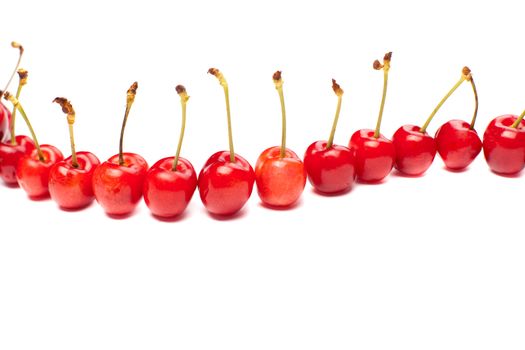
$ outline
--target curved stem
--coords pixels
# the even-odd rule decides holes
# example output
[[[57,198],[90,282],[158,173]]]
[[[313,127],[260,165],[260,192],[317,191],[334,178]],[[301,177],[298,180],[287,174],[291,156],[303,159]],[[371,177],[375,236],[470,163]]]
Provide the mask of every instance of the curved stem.
[[[11,114],[10,131],[11,137],[10,141],[13,146],[17,144],[16,139],[15,128],[15,124],[17,109],[14,105]],[[18,100],[21,93],[21,91],[24,85],[19,83],[16,94],[16,99]]]
[[[326,147],[328,149],[332,147],[336,129],[337,127],[339,117],[341,108],[342,101],[342,97],[344,92],[334,79],[332,79],[332,87],[334,91],[338,98],[337,106],[335,115],[331,131]]]
[[[523,119],[524,119],[525,115],[525,109],[518,118],[512,125],[511,127],[516,128],[517,128]]]
[[[12,96],[7,93],[5,93],[9,95],[5,98],[9,99],[18,110],[26,123],[30,132],[36,148],[37,149],[38,157],[40,161],[44,161],[45,159],[42,151],[33,128],[22,106],[17,99],[13,98],[13,96]]]
[[[74,136],[73,123],[68,123],[69,128],[70,140],[71,149],[72,155],[72,164],[74,168],[78,168],[79,166],[79,164],[77,158],[74,140]]]
[[[475,101],[475,108],[472,120],[471,119],[470,128],[472,130],[474,130],[474,128],[478,112],[478,108],[479,104],[478,95],[477,91],[476,86],[472,77],[471,75],[470,80],[470,82],[473,90]]]
[[[130,110],[134,101],[138,87],[138,83],[134,82],[130,87],[127,92],[126,108],[122,125],[121,130],[119,144],[119,165],[121,166],[125,165],[123,153],[123,143],[124,133],[128,118]]]
[[[16,73],[21,62],[22,57],[24,52],[24,50],[23,46],[16,42],[11,42],[11,46],[14,48],[20,49],[19,50],[19,55],[17,63],[7,83],[2,91],[7,91],[9,86],[13,79]]]
[[[279,96],[282,115],[282,134],[281,141],[280,154],[280,158],[284,158],[285,157],[286,145],[286,113],[284,97],[282,86],[281,86],[277,89]]]
[[[375,138],[379,138],[380,134],[380,130],[382,119],[387,92],[389,67],[385,65],[383,69],[384,73],[384,77],[383,90],[382,97],[379,114],[378,117],[375,130],[374,135]]]
[[[454,92],[466,79],[466,78],[463,74],[460,79],[458,81],[452,88],[443,98],[435,108],[424,124],[420,130],[421,133],[424,133],[435,115],[442,106],[446,101]]]
[[[181,85],[177,85],[176,89],[181,98],[182,117],[182,121],[180,134],[176,153],[174,159],[172,167],[172,171],[177,171],[177,167],[180,153],[183,140],[185,131],[186,119],[186,108],[189,97],[186,92],[185,88]]]

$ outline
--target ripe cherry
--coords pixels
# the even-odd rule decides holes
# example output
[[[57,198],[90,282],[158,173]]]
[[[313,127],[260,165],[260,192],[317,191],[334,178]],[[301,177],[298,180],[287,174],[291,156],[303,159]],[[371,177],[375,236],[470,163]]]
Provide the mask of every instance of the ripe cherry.
[[[153,215],[166,218],[173,217],[181,214],[185,210],[193,195],[197,185],[197,178],[196,173],[191,163],[187,160],[179,156],[184,135],[186,120],[186,107],[189,97],[183,85],[177,85],[176,90],[180,97],[182,110],[182,125],[177,149],[175,157],[170,157],[164,158],[155,163],[148,171],[145,179],[143,192],[145,202]]]
[[[356,131],[352,136],[349,143],[349,147],[355,149],[356,155],[356,171],[358,180],[365,183],[377,183],[382,181],[390,172],[394,164],[395,156],[395,148],[393,142],[382,135],[380,130],[386,97],[388,82],[388,76],[392,54],[392,51],[384,55],[383,64],[376,60],[372,67],[377,70],[383,70],[384,74],[383,87],[383,91],[379,114],[375,130],[365,129]]]
[[[17,63],[6,85],[3,90],[0,90],[0,142],[7,142],[10,138],[10,127],[11,113],[8,109],[3,103],[1,97],[3,95],[3,91],[8,91],[9,86],[21,62],[22,57],[24,52],[24,47],[15,41],[11,42],[11,47],[19,50],[19,55]],[[19,94],[17,92],[16,98],[18,99]],[[17,110],[14,107],[13,110]],[[13,184],[12,182],[7,184]]]
[[[19,158],[15,172],[18,183],[22,189],[24,189],[29,197],[34,199],[46,197],[49,193],[48,186],[49,173],[52,166],[63,159],[63,155],[56,147],[49,145],[39,145],[36,135],[22,106],[15,96],[6,91],[3,96],[14,105],[20,113],[27,125],[32,136],[35,148],[32,152],[25,154]]]
[[[224,91],[226,106],[228,127],[229,147],[229,151],[221,151],[214,154],[208,159],[201,171],[198,178],[198,185],[200,197],[205,207],[211,214],[223,216],[229,216],[234,214],[241,210],[250,197],[252,192],[254,181],[254,171],[248,161],[234,152],[229,99],[229,93],[227,81],[221,72],[215,68],[209,68],[208,73],[214,75],[218,80]]]
[[[276,71],[273,76],[273,80],[280,99],[282,118],[282,137],[281,146],[270,147],[261,153],[256,163],[255,170],[257,188],[259,196],[264,204],[270,207],[289,207],[298,201],[305,187],[307,174],[303,163],[299,157],[291,150],[286,147],[286,114],[283,90],[283,81],[281,77],[281,71]]]
[[[75,112],[70,102],[66,99],[62,97],[56,97],[53,102],[57,103],[62,107],[62,111],[66,113],[69,130],[72,155],[64,160],[57,163],[51,168],[49,178],[49,189],[51,197],[61,208],[68,209],[79,209],[88,206],[94,199],[92,183],[93,174],[96,168],[100,163],[99,159],[91,152],[76,152],[75,148],[73,128],[75,120]]]
[[[133,212],[141,198],[144,179],[148,168],[146,160],[138,154],[123,152],[123,141],[125,128],[130,110],[135,98],[138,86],[137,81],[131,85],[127,92],[126,108],[120,135],[119,152],[97,167],[93,175],[93,188],[95,197],[97,201],[103,208],[108,215],[113,216],[129,215]]]
[[[347,147],[333,144],[334,137],[341,108],[342,97],[344,92],[333,78],[332,81],[332,87],[338,98],[338,102],[331,132],[328,141],[317,141],[311,144],[306,151],[304,158],[304,163],[308,176],[309,181],[316,190],[321,193],[328,194],[344,192],[351,188],[355,179],[355,151]]]
[[[486,128],[483,139],[483,147],[484,153],[487,163],[492,171],[498,174],[508,176],[517,174],[522,170],[525,165],[525,122],[523,119],[525,115],[525,110],[519,117],[515,115],[502,115],[492,120]]]

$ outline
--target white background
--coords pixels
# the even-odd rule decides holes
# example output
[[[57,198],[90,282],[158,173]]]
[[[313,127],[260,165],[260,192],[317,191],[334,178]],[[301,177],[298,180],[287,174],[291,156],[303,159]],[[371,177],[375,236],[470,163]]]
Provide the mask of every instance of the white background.
[[[439,157],[423,178],[405,178],[393,173],[383,185],[360,185],[343,197],[320,197],[307,185],[301,203],[288,212],[263,209],[255,192],[242,214],[229,221],[218,221],[207,215],[196,194],[185,215],[174,223],[155,220],[142,202],[134,215],[121,221],[108,218],[97,204],[78,212],[61,212],[52,201],[29,201],[23,191],[0,186],[0,349],[523,349],[525,345],[525,242],[522,217],[525,192],[523,177],[503,178],[490,173],[481,155],[466,173],[447,173]],[[346,144],[354,130],[374,127],[380,101],[382,74],[371,69],[373,60],[394,51],[382,133],[390,137],[402,123],[422,124],[437,102],[459,78],[462,65],[470,66],[480,91],[480,110],[477,129],[481,133],[492,118],[505,113],[519,114],[525,106],[522,63],[524,55],[522,14],[517,1],[479,2],[372,1],[354,4],[342,1],[295,2],[177,1],[127,1],[127,5],[110,2],[20,1],[2,5],[0,48],[0,78],[6,80],[17,57],[9,42],[17,39],[27,48],[22,66],[30,71],[30,79],[21,99],[42,142],[54,144],[69,155],[66,118],[51,101],[57,96],[69,97],[77,112],[76,134],[78,150],[91,150],[103,160],[116,153],[127,87],[136,79],[140,86],[126,131],[125,150],[142,154],[150,163],[175,152],[180,122],[180,103],[173,86],[182,82],[191,96],[183,154],[199,170],[209,155],[228,146],[222,88],[206,71],[212,65],[221,69],[229,82],[236,151],[254,163],[261,150],[280,142],[280,108],[271,77],[274,70],[282,69],[288,114],[288,146],[301,155],[311,142],[328,137],[336,102],[329,79],[336,78],[345,91],[336,143]],[[432,134],[442,122],[454,118],[470,120],[473,108],[471,88],[465,83],[448,102],[428,129]],[[27,128],[19,121],[19,131],[27,135]]]

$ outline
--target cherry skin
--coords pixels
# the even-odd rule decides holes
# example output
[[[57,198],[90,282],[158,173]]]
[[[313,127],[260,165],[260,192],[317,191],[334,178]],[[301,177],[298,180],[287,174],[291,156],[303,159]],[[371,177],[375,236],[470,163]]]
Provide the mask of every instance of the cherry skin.
[[[491,170],[497,174],[508,175],[513,175],[519,173],[525,165],[525,121],[521,121],[517,128],[511,126],[519,117],[515,115],[502,115],[492,120],[486,128],[483,139],[483,149],[486,160]]]
[[[367,129],[363,129],[355,132],[352,136],[349,143],[349,147],[355,149],[356,155],[356,169],[357,179],[362,182],[369,183],[376,183],[381,181],[389,174],[393,167],[395,160],[395,147],[392,141],[380,134],[378,138],[374,138],[374,130]]]
[[[198,184],[200,197],[204,205],[209,212],[215,215],[227,216],[235,214],[243,207],[250,197],[252,192],[255,179],[254,171],[249,162],[242,157],[236,154],[234,156],[234,162],[230,161],[230,151],[221,151],[212,155],[207,161],[201,171],[198,178]]]
[[[100,163],[99,159],[91,152],[76,152],[78,167],[74,167],[72,161],[72,157],[69,157],[62,161],[57,163],[51,168],[49,176],[49,190],[51,197],[61,208],[68,209],[77,209],[85,207],[92,203],[94,196],[92,182],[93,174],[96,168]]]
[[[256,162],[255,173],[258,193],[263,203],[271,207],[288,207],[294,204],[300,197],[305,187],[307,175],[304,164],[301,160],[293,151],[286,148],[284,158],[280,156],[281,146],[275,146],[267,149],[261,153]]]
[[[12,145],[10,141],[4,143],[0,143],[0,176],[5,183],[10,186],[17,186],[18,184],[16,177],[16,169],[19,159],[23,156],[31,153],[35,149],[35,145],[33,141],[30,137],[22,135],[16,135],[16,145]]]
[[[421,133],[421,127],[413,125],[404,125],[397,130],[394,134],[392,140],[395,147],[395,167],[402,173],[411,176],[420,176],[430,167],[434,159],[436,152],[436,144],[434,139],[425,132]]]
[[[470,128],[470,124],[461,120],[450,120],[441,126],[436,132],[435,137],[438,152],[448,169],[458,171],[467,168],[478,155],[481,151],[482,147],[482,143],[476,131]]]
[[[30,198],[41,198],[47,196],[49,193],[48,186],[49,178],[49,174],[52,166],[58,162],[64,159],[62,153],[55,147],[51,145],[41,145],[40,147],[44,158],[41,162],[39,158],[37,149],[34,149],[32,152],[21,157],[16,168],[16,175],[18,183]]]
[[[9,126],[11,117],[11,113],[10,112],[4,105],[0,103],[0,142],[3,142],[9,139],[10,135],[9,130]]]
[[[347,147],[333,144],[330,148],[327,148],[327,141],[318,141],[313,143],[308,147],[304,156],[304,164],[310,184],[319,192],[329,194],[344,192],[349,190],[352,186],[354,182],[356,174],[355,167],[355,151]]]
[[[157,162],[148,170],[144,183],[143,193],[146,204],[153,215],[166,218],[178,216],[185,210],[193,195],[197,185],[197,177],[193,166],[189,161],[181,157],[178,158],[176,171],[172,171],[174,157],[169,157],[161,159]]]
[[[114,155],[95,169],[93,176],[93,189],[96,200],[103,208],[108,215],[113,215],[118,216],[131,214],[136,207],[142,196],[143,185],[148,166],[146,160],[138,154],[130,153],[123,153],[124,165],[119,165],[119,154]]]

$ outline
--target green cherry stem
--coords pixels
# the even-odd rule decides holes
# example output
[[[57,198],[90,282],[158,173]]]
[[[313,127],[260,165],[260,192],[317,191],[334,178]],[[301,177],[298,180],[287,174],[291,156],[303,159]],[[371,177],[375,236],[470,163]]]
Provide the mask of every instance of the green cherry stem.
[[[280,99],[280,103],[282,116],[282,134],[280,152],[280,159],[284,158],[286,153],[286,113],[284,97],[283,88],[283,81],[281,75],[281,71],[276,71],[273,75],[273,80]]]
[[[10,101],[13,105],[13,106],[17,108],[28,127],[31,134],[37,150],[39,160],[44,161],[45,159],[42,151],[33,128],[29,120],[25,111],[19,101],[12,95],[8,92],[7,91],[3,93],[3,95],[5,99]]]
[[[12,43],[11,41],[11,46],[19,50],[19,57],[16,65],[7,83],[2,91],[7,91],[11,82],[14,77],[15,73],[16,73],[21,62],[22,57],[24,52],[24,49],[22,45],[14,41]]]
[[[520,125],[521,121],[524,119],[525,115],[525,109],[518,118],[512,125],[511,127],[516,128]]]
[[[25,86],[27,82],[28,73],[26,70],[22,69],[18,69],[19,81],[19,82],[16,94],[16,99],[18,100],[20,96],[23,86]],[[17,108],[13,107],[11,114],[11,118],[10,131],[11,137],[10,141],[13,146],[17,144],[16,140],[15,125]]]
[[[388,81],[388,76],[390,68],[390,64],[392,55],[392,51],[388,53],[386,53],[383,59],[383,64],[380,63],[379,60],[374,61],[373,68],[377,70],[383,70],[384,74],[383,87],[382,98],[378,117],[376,127],[374,133],[374,138],[379,138],[380,134],[380,130],[386,97],[387,93]]]
[[[218,80],[220,84],[223,88],[224,92],[226,107],[227,116],[228,130],[229,145],[230,157],[230,162],[235,162],[235,157],[233,139],[232,133],[231,114],[230,110],[229,91],[227,82],[224,76],[218,69],[214,68],[210,68],[207,73],[214,75]]]
[[[335,134],[341,109],[342,99],[344,92],[334,79],[332,79],[332,87],[334,91],[338,98],[337,106],[335,115],[331,131],[326,147],[328,149],[332,147]]]
[[[125,165],[123,153],[123,143],[124,133],[127,121],[131,107],[135,99],[137,88],[138,90],[138,83],[134,82],[130,87],[127,92],[126,108],[122,125],[121,130],[119,144],[119,165],[121,166]]]
[[[66,98],[58,97],[53,100],[54,103],[58,103],[61,107],[63,112],[67,115],[67,120],[69,129],[70,141],[72,156],[71,158],[72,162],[72,166],[78,169],[79,165],[77,158],[75,147],[74,136],[73,126],[75,121],[75,112],[70,102]]]
[[[182,121],[180,134],[177,148],[172,167],[172,171],[177,171],[177,166],[181,149],[182,144],[184,136],[186,121],[186,108],[189,97],[187,94],[185,87],[181,85],[177,85],[176,90],[179,96],[180,96],[182,112]]]
[[[470,74],[470,78],[469,80],[471,84],[471,88],[472,87],[475,100],[475,108],[472,120],[471,119],[470,129],[474,131],[474,127],[476,120],[478,112],[479,102],[478,95],[476,87],[472,74]]]

